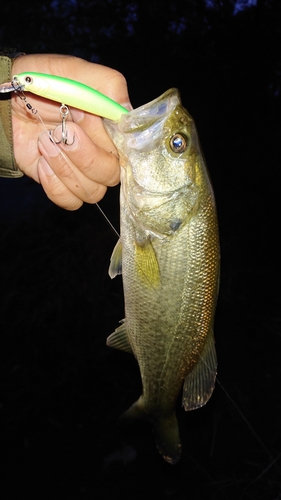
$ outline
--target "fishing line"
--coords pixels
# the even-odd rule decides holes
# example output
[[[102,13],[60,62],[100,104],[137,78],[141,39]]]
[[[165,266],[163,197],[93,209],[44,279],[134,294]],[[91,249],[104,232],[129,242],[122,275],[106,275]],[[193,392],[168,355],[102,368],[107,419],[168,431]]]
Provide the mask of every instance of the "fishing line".
[[[39,120],[44,127],[47,132],[48,130],[50,140],[57,149],[58,153],[61,154],[66,162],[71,168],[76,181],[77,181],[90,197],[89,191],[85,188],[81,182],[77,177],[74,172],[72,163],[64,153],[57,145],[62,142],[67,145],[69,144],[67,141],[67,134],[66,121],[68,114],[69,114],[72,121],[74,121],[69,110],[68,106],[61,104],[60,108],[60,112],[62,119],[62,137],[60,141],[55,141],[52,134],[53,130],[49,130],[47,126],[40,115],[37,108],[33,107],[31,103],[27,101],[27,98],[22,90],[20,86],[15,88],[14,93],[23,101],[28,111],[32,113],[35,118]],[[95,204],[109,225],[117,236],[119,239],[120,235],[103,210],[97,202]],[[74,143],[75,135],[71,144],[70,145]]]
[[[13,84],[14,86],[14,92],[24,103],[27,109],[36,119],[40,121],[44,128],[49,134],[50,140],[57,149],[58,154],[62,155],[65,161],[72,170],[72,174],[77,183],[83,188],[87,195],[91,196],[91,194],[81,181],[76,175],[74,170],[74,166],[65,153],[58,146],[62,141],[65,145],[69,144],[67,141],[67,132],[66,121],[69,114],[72,121],[71,113],[67,105],[61,104],[60,109],[59,107],[61,117],[62,133],[62,138],[58,141],[55,140],[53,136],[53,131],[49,129],[40,115],[39,111],[28,101],[20,85],[17,86],[16,80]],[[150,288],[153,289],[160,299],[160,295],[157,289],[152,281],[139,264],[136,261],[137,271],[147,283]],[[106,221],[110,227],[119,239],[120,235],[103,210],[97,202],[95,204]],[[75,141],[75,135],[73,139],[71,145]],[[130,257],[134,258],[133,252]]]
[[[257,441],[264,450],[268,455],[271,460],[275,460],[269,449],[267,447],[256,432],[246,417],[240,409],[235,402],[218,378],[217,377],[217,382],[238,413],[249,429]]]
[[[14,92],[24,103],[27,109],[40,121],[42,125],[46,128],[46,126],[37,109],[38,108],[33,107],[31,103],[28,102],[26,97],[24,93],[21,89],[20,87],[14,87]]]
[[[281,451],[276,457],[276,458],[272,460],[272,461],[260,474],[247,485],[244,489],[241,496],[240,495],[240,500],[242,500],[245,494],[253,484],[257,483],[274,465],[275,467],[275,468],[279,473],[280,471],[278,470],[280,469],[275,466],[277,462],[281,456]],[[276,500],[280,499],[280,496],[277,497]]]
[[[251,424],[242,411],[237,405],[233,399],[218,378],[216,376],[216,381],[228,399],[236,410],[240,417],[244,422],[254,437],[264,451],[268,456],[271,461],[264,471],[257,476],[247,487],[247,489],[253,484],[259,480],[265,473],[274,466],[280,476],[281,474],[280,467],[276,465],[281,455],[280,451],[276,457],[273,456],[271,452],[256,432]],[[211,373],[211,369],[202,356],[199,354],[202,361],[206,366]],[[243,494],[244,496],[244,492],[247,490],[244,490]]]
[[[114,226],[106,215],[105,213],[98,203],[95,203],[96,206],[99,210],[109,225],[117,236],[119,238],[120,238],[120,234],[118,232],[115,228]]]

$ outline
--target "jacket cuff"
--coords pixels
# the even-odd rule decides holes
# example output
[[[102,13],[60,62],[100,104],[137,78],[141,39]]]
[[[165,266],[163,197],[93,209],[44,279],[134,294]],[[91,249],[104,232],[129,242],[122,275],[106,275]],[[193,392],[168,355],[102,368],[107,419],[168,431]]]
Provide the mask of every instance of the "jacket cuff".
[[[23,172],[21,172],[17,165],[14,157],[13,146],[12,116],[11,109],[11,94],[0,94],[0,177],[19,177],[23,176]],[[0,83],[11,81],[12,58],[0,54]]]

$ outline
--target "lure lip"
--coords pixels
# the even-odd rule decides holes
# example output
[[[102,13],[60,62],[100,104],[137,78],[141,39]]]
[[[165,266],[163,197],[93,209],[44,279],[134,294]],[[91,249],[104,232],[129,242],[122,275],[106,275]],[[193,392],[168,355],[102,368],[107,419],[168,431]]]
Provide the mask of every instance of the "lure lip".
[[[4,93],[15,92],[19,91],[19,92],[23,91],[23,90],[25,86],[20,84],[16,77],[13,77],[11,81],[4,83],[0,84],[0,93]]]
[[[0,93],[7,93],[12,92],[16,90],[18,90],[13,86],[12,82],[8,82],[0,84]]]

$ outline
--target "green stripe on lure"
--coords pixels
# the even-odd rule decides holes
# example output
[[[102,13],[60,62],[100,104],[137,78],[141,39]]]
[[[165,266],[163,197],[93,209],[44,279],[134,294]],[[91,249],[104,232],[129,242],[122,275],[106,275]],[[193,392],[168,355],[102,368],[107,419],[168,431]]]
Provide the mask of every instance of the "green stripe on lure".
[[[114,121],[118,121],[123,114],[128,113],[128,110],[113,100],[96,90],[88,86],[77,81],[53,75],[33,72],[25,72],[14,76],[12,82],[0,85],[0,92],[4,93],[18,90],[31,92],[42,97],[62,103]]]

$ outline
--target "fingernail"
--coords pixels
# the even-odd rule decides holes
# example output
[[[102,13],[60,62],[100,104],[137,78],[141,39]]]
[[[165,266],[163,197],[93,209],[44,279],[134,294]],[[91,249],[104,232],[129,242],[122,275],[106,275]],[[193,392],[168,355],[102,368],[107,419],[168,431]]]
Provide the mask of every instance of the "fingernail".
[[[38,139],[38,146],[42,154],[48,156],[53,157],[58,156],[59,152],[60,152],[57,145],[55,143],[50,136],[51,131],[43,131],[45,132],[41,133]]]
[[[84,111],[81,110],[76,108],[71,108],[70,111],[70,115],[72,119],[75,123],[79,123],[83,119],[85,114]]]
[[[51,176],[55,175],[54,171],[52,170],[50,166],[46,160],[43,156],[41,156],[38,161],[37,168],[38,166],[39,173],[38,171],[39,178],[40,180],[40,170],[42,170],[47,176]]]
[[[59,143],[62,146],[66,146],[68,151],[70,147],[73,151],[73,149],[76,149],[77,145],[78,145],[76,136],[74,131],[71,126],[67,125],[66,126],[66,130],[65,132],[66,136],[65,138],[67,142],[64,143],[62,139],[62,129],[61,125],[60,125],[55,128],[52,135],[54,140],[54,141]]]
[[[130,102],[129,101],[121,104],[125,109],[127,109],[128,111],[132,111],[133,109],[133,108]]]

